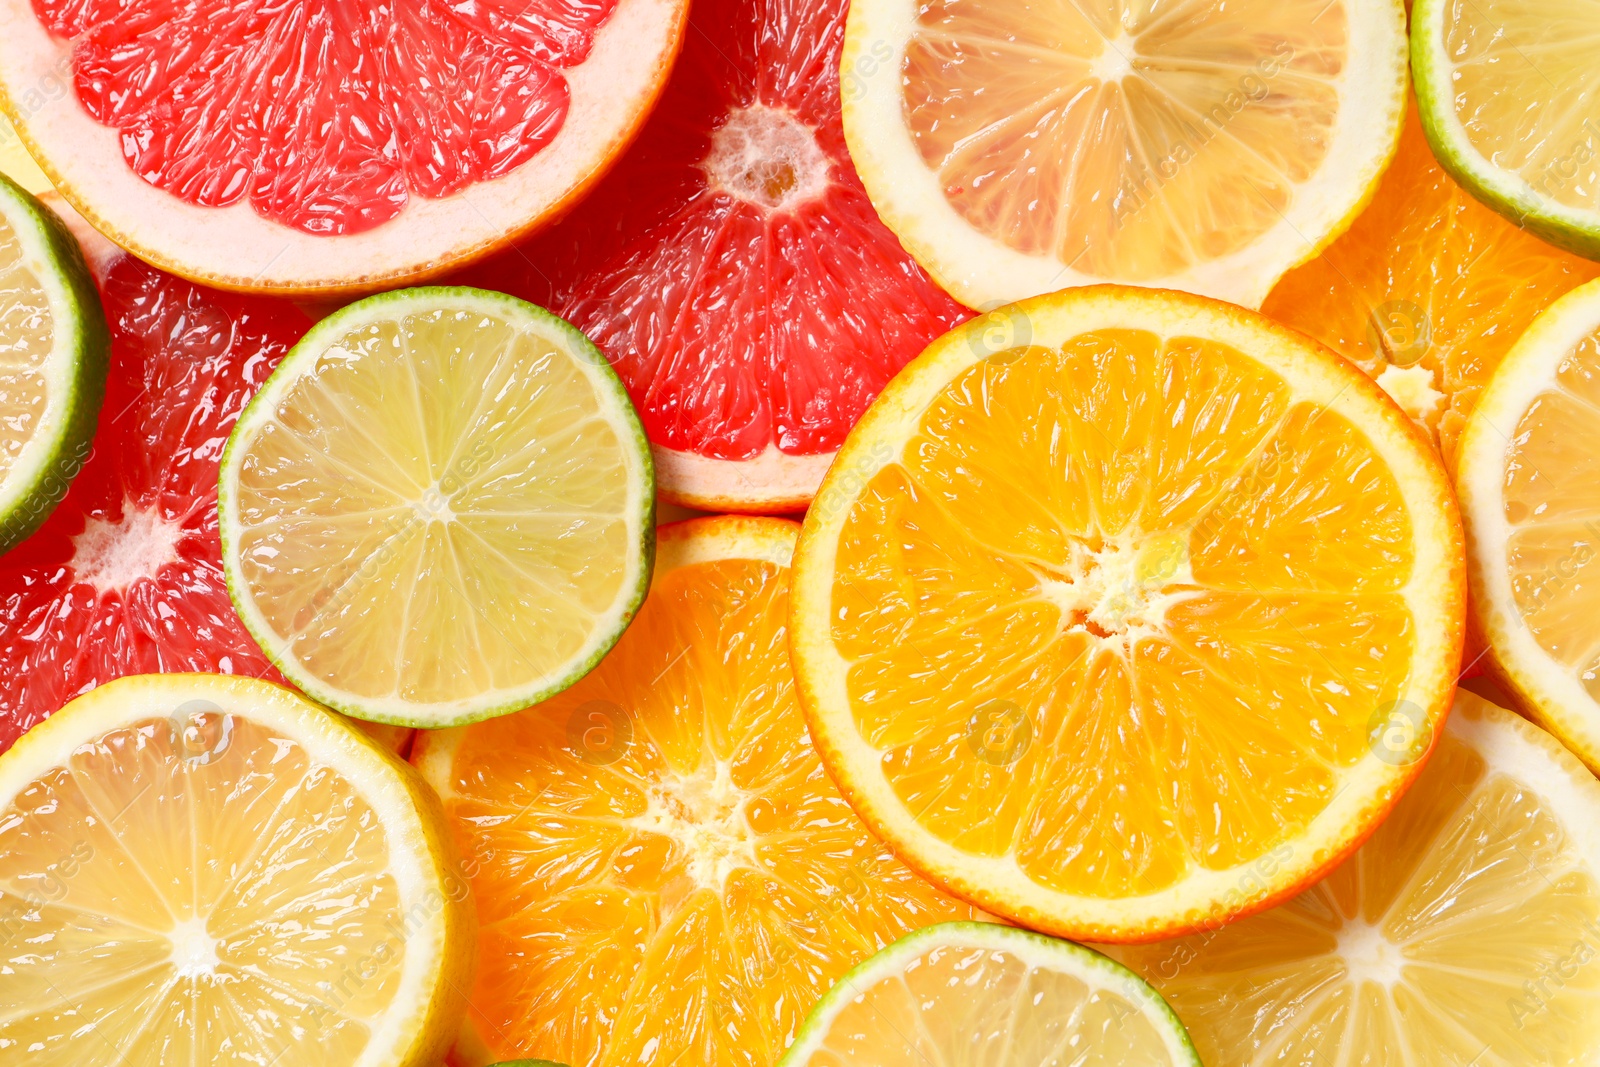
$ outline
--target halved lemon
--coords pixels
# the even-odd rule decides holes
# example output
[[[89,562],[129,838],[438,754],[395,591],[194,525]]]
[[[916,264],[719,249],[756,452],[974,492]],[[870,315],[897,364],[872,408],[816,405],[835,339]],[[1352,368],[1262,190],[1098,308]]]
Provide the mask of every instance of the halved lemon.
[[[1066,1064],[1087,1067],[1201,1067],[1181,1023],[1157,993],[1134,973],[1092,950],[1064,941],[997,924],[951,922],[929,927],[901,939],[846,975],[816,1008],[779,1067],[845,1067],[856,1064],[895,1067],[965,1064]]]
[[[662,529],[658,566],[650,595],[630,629],[597,669],[567,692],[521,713],[463,728],[420,735],[412,759],[443,798],[480,912],[479,972],[455,1059],[472,1067],[510,1056],[538,1056],[590,1067],[679,1063],[704,1067],[769,1067],[779,1059],[813,1004],[851,967],[902,935],[930,923],[975,914],[904,867],[861,823],[824,772],[796,706],[786,641],[789,560],[798,526],[785,520],[719,518],[695,519]]]
[[[1033,5],[1017,0],[854,0],[841,61],[844,131],[857,169],[876,208],[914,257],[957,299],[980,309],[1073,285],[1115,281],[1182,289],[1255,306],[1285,270],[1307,259],[1346,227],[1371,195],[1396,146],[1406,86],[1405,13],[1400,0],[1215,0],[1175,5],[1131,2]]]
[[[1518,225],[1561,247],[1600,259],[1600,80],[1593,63],[1593,43],[1600,30],[1600,8],[1566,0],[1416,0],[1411,19],[1411,56],[1424,127],[1439,161],[1479,199]]]
[[[618,638],[646,593],[653,550],[653,470],[644,431],[619,379],[593,344],[566,322],[522,300],[474,288],[426,287],[370,297],[324,318],[290,351],[239,419],[221,463],[219,515],[227,584],[241,617],[263,649],[290,680],[321,702],[359,718],[405,726],[438,727],[518,710],[564,688],[590,669]]]
[[[1600,857],[1600,783],[1550,736],[1518,717],[1462,690],[1442,737],[1416,785],[1361,850],[1318,885],[1282,906],[1237,924],[1158,945],[1107,949],[1158,987],[1185,1023],[1205,1063],[1216,1067],[1265,1067],[1286,1064],[1390,1064],[1411,1067],[1513,1067],[1593,1064],[1600,1043]]]
[[[1600,770],[1600,520],[1600,280],[1573,290],[1542,313],[1516,343],[1487,385],[1461,437],[1457,484],[1468,536],[1472,611],[1489,647],[1492,670],[1530,715],[1569,745],[1592,768]]]
[[[414,774],[339,717],[278,686],[248,678],[181,674],[125,677],[94,689],[28,732],[0,760],[0,1045],[8,1062],[50,1067],[96,1062],[204,1067],[221,1063],[332,1067],[433,1067],[457,1027],[470,966],[471,912],[464,884],[448,869],[439,803]]]
[[[1180,293],[1100,285],[1065,291],[1004,308],[1012,333],[1030,342],[992,349],[982,320],[947,333],[895,379],[852,433],[809,512],[796,556],[791,640],[802,704],[825,764],[857,811],[911,865],[955,893],[1020,924],[1086,940],[1156,939],[1258,910],[1317,879],[1373,829],[1417,772],[1430,733],[1447,710],[1461,648],[1465,596],[1460,521],[1439,457],[1407,417],[1356,367],[1251,311]]]

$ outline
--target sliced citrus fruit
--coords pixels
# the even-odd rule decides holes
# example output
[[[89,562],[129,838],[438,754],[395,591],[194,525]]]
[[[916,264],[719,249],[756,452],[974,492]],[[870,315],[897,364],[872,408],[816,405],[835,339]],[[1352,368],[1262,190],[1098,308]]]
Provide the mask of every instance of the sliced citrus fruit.
[[[1411,1067],[1506,1067],[1590,1064],[1600,1043],[1600,1018],[1594,1010],[1600,974],[1600,784],[1552,738],[1528,722],[1463,690],[1425,771],[1394,812],[1363,847],[1324,881],[1282,906],[1237,924],[1158,945],[1107,949],[1155,984],[1186,1024],[1205,1063],[1217,1066],[1401,1064]]]
[[[789,559],[798,526],[782,520],[716,517],[663,527],[652,591],[629,631],[595,671],[558,697],[514,715],[455,730],[420,734],[412,759],[442,796],[470,879],[480,918],[478,973],[456,1059],[471,1067],[509,1056],[542,1056],[591,1067],[646,1063],[762,1067],[776,1063],[809,1009],[847,969],[913,928],[974,913],[914,875],[865,829],[822,770],[795,702],[785,631]]]
[[[1365,369],[1421,424],[1434,434],[1451,459],[1464,421],[1497,363],[1537,314],[1560,294],[1600,274],[1600,266],[1551,247],[1501,218],[1463,191],[1435,162],[1414,111],[1408,115],[1399,151],[1370,205],[1344,235],[1309,262],[1284,276],[1262,305],[1263,312],[1316,338]]]
[[[956,298],[981,309],[1076,284],[1122,282],[1183,289],[1255,306],[1286,269],[1307,259],[1347,225],[1368,198],[1395,149],[1406,83],[1404,10],[1399,0],[1257,0],[1166,5],[1122,0],[1095,5],[1031,5],[1020,0],[855,0],[851,5],[842,65],[861,89],[844,101],[844,130],[863,182],[879,212],[922,265]]]
[[[441,0],[284,5],[267,0],[155,0],[132,9],[122,0],[5,0],[0,5],[0,102],[54,185],[99,229],[149,262],[199,281],[229,288],[330,294],[417,281],[492,250],[569,208],[632,138],[660,91],[677,50],[687,5],[681,0],[488,0],[470,5]]]
[[[0,1022],[0,1045],[9,1060],[47,1067],[96,1062],[185,1065],[276,1063],[328,1067],[433,1067],[458,1025],[470,961],[471,913],[465,886],[447,865],[439,803],[412,772],[341,719],[278,686],[252,679],[180,674],[123,678],[76,699],[0,757],[0,971],[6,1011]]]
[[[9,120],[0,112],[0,172],[10,178],[29,193],[37,196],[52,189],[49,181],[28,152]]]
[[[1559,246],[1592,258],[1600,258],[1600,132],[1595,109],[1599,86],[1589,49],[1600,28],[1600,13],[1590,5],[1553,0],[1417,0],[1411,19],[1411,55],[1423,125],[1439,160],[1470,192],[1509,220]]]
[[[92,452],[65,498],[38,532],[0,559],[0,714],[0,749],[80,692],[125,674],[188,670],[259,675],[273,670],[243,627],[229,601],[220,560],[216,505],[218,464],[228,433],[244,406],[281,356],[310,325],[306,317],[285,301],[222,294],[162,273],[129,256],[89,250],[106,269],[100,292],[113,338],[105,400]]]
[[[1600,496],[1595,457],[1600,440],[1600,280],[1566,294],[1537,318],[1499,365],[1462,435],[1456,482],[1468,534],[1473,617],[1488,643],[1492,671],[1529,714],[1563,740],[1591,767],[1600,769],[1600,607],[1596,576],[1600,561]]]
[[[1084,1067],[1201,1067],[1181,1022],[1156,992],[1136,975],[1101,954],[1066,941],[990,923],[948,922],[913,932],[850,971],[814,1009],[780,1067],[832,1067],[868,1063],[882,1067],[923,1067],[956,1064],[1072,1064]]]
[[[48,207],[0,173],[0,554],[35,532],[61,500],[87,457],[105,391],[109,342],[105,317],[90,271],[73,236]]]
[[[955,329],[902,371],[853,431],[809,512],[796,556],[791,640],[801,701],[825,764],[857,811],[913,868],[991,912],[1045,931],[1105,941],[1154,939],[1257,910],[1318,878],[1371,831],[1417,772],[1416,753],[1383,747],[1391,716],[1425,727],[1445,715],[1459,660],[1465,596],[1461,531],[1449,482],[1434,450],[1368,377],[1319,346],[1251,311],[1176,292],[1099,285],[1063,291],[1004,309],[1029,344],[989,351],[981,322]]]
[[[620,381],[594,346],[573,327],[542,309],[503,294],[459,287],[424,287],[369,297],[322,320],[294,347],[237,422],[221,465],[219,511],[228,588],[245,624],[288,679],[323,703],[362,719],[411,726],[444,726],[517,710],[567,687],[596,663],[626,627],[648,587],[654,538],[652,466],[644,434]]]
[[[629,388],[655,449],[659,485],[666,499],[709,510],[782,511],[804,508],[849,428],[888,379],[926,344],[969,314],[930,281],[875,214],[850,161],[840,128],[838,59],[846,5],[844,0],[806,0],[795,5],[706,0],[694,7],[688,39],[661,105],[633,148],[578,212],[545,235],[482,266],[466,280],[524,297],[571,320],[605,351]]]

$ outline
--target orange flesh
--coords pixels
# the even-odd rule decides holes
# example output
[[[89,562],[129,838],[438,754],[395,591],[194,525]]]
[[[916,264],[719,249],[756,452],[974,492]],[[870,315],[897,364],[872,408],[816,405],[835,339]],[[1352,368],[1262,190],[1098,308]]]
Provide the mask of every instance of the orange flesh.
[[[1413,570],[1411,523],[1399,488],[1367,439],[1339,414],[1294,401],[1284,382],[1241,353],[1216,342],[1126,329],[1079,335],[1058,351],[1036,346],[979,363],[958,375],[930,405],[898,461],[880,470],[857,500],[839,538],[833,590],[832,642],[849,665],[846,680],[856,725],[906,809],[932,834],[978,856],[1012,855],[1026,876],[1057,891],[1118,898],[1161,890],[1198,868],[1229,869],[1295,836],[1330,802],[1345,770],[1367,755],[1369,718],[1406,684],[1415,624],[1401,592]]]
[[[822,770],[795,702],[786,642],[787,568],[752,559],[694,563],[659,576],[639,616],[610,655],[579,684],[534,709],[466,728],[454,758],[447,807],[467,861],[482,927],[472,1017],[495,1057],[536,1055],[574,1064],[773,1065],[810,1008],[845,970],[911,929],[972,913],[916,877],[870,836]]]
[[[1436,409],[1420,413],[1399,394],[1401,405],[1436,433],[1445,455],[1451,459],[1462,428],[1490,374],[1538,313],[1565,292],[1600,274],[1600,265],[1554,248],[1510,223],[1463,191],[1435,162],[1413,105],[1408,112],[1399,151],[1370,204],[1349,230],[1315,259],[1283,276],[1262,305],[1263,312],[1318,339],[1388,386],[1382,375],[1389,368],[1419,368],[1435,397]]]
[[[1326,0],[1257,0],[1172,7],[1139,3],[1008,5],[978,0],[934,0],[921,6],[903,64],[906,121],[924,162],[938,173],[947,200],[974,228],[1024,253],[1052,255],[1088,274],[1134,280],[1166,276],[1237,251],[1279,223],[1299,184],[1320,169],[1340,106],[1335,81],[1345,66],[1347,29],[1344,7]]]

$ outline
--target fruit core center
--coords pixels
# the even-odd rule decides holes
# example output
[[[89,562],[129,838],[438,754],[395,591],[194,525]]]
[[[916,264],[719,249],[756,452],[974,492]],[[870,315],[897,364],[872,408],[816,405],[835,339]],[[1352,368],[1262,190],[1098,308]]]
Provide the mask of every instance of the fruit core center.
[[[172,947],[171,960],[181,977],[194,978],[213,975],[220,964],[216,940],[207,932],[205,920],[200,918],[191,918],[177,923],[168,936]]]
[[[1129,633],[1159,629],[1163,624],[1166,610],[1179,594],[1169,588],[1187,567],[1186,542],[1179,536],[1166,534],[1140,538],[1121,537],[1098,544],[1074,542],[1065,566],[1039,576],[1041,594],[1062,609],[1067,630],[1080,630],[1100,639],[1119,639]]]
[[[1345,961],[1350,979],[1356,985],[1370,980],[1390,989],[1402,979],[1401,968],[1404,961],[1400,948],[1385,936],[1379,927],[1362,921],[1353,921],[1346,924],[1338,933],[1338,952]]]
[[[424,492],[420,498],[411,502],[411,506],[415,519],[421,523],[439,522],[450,523],[456,521],[456,514],[451,507],[450,498],[442,489],[440,483],[436,482]]]
[[[179,561],[177,546],[183,535],[181,522],[169,520],[153,509],[142,509],[127,501],[124,506],[122,518],[118,523],[92,516],[87,520],[83,531],[73,539],[74,552],[71,564],[78,581],[90,585],[100,594],[123,590],[136,581],[154,578],[165,565]]]
[[[635,828],[669,837],[686,860],[687,874],[696,887],[721,890],[735,867],[756,867],[755,838],[744,813],[749,794],[732,783],[730,762],[715,759],[713,766],[685,776],[667,775],[647,792],[647,811],[633,820]]]
[[[710,151],[701,165],[712,188],[770,211],[791,209],[821,194],[828,186],[829,161],[817,142],[814,130],[788,110],[756,105],[733,110],[726,121],[712,134]]]
[[[1446,396],[1439,388],[1435,371],[1419,362],[1408,365],[1387,364],[1377,377],[1377,383],[1412,419],[1430,428],[1435,428]]]
[[[1124,31],[1114,38],[1108,38],[1105,42],[1102,52],[1091,61],[1092,76],[1103,82],[1119,81],[1134,72],[1133,58],[1135,49],[1135,38],[1131,35]]]

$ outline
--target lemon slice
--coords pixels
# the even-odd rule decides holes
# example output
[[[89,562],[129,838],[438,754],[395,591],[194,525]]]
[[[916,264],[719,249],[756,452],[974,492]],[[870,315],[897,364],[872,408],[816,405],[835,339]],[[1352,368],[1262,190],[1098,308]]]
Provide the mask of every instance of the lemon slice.
[[[57,216],[9,178],[0,173],[0,553],[14,546],[39,527],[59,502],[88,455],[106,385],[110,338],[97,291],[77,242]]]
[[[1600,1035],[1600,783],[1553,738],[1524,720],[1463,690],[1423,775],[1371,840],[1327,879],[1285,905],[1233,925],[1162,944],[1106,950],[1154,983],[1184,1020],[1205,1063],[1246,1067],[1291,1064],[1499,1067],[1593,1064]]]
[[[958,300],[980,309],[1069,286],[1108,281],[1182,289],[1255,307],[1285,270],[1308,259],[1346,227],[1371,195],[1398,142],[1406,82],[1405,13],[1399,0],[1246,0],[1242,3],[1039,5],[1016,0],[854,0],[850,6],[841,70],[844,129],[853,160],[875,207],[914,257]]]
[[[891,382],[848,438],[806,518],[795,560],[790,640],[802,705],[825,765],[868,825],[933,882],[1015,923],[1085,940],[1134,941],[1173,935],[1260,909],[1316,880],[1371,831],[1417,773],[1430,729],[1447,710],[1459,663],[1466,595],[1461,532],[1447,476],[1426,438],[1365,374],[1309,340],[1254,313],[1197,296],[1120,286],[1070,288],[1001,311],[1032,343],[989,351],[989,326],[977,319],[940,338]]]
[[[1487,642],[1494,671],[1527,712],[1563,740],[1592,768],[1600,769],[1600,588],[1600,461],[1600,289],[1600,280],[1574,289],[1538,316],[1497,368],[1462,433],[1456,482],[1469,538],[1469,575],[1475,621]]]
[[[1412,13],[1411,55],[1424,129],[1440,163],[1475,196],[1516,224],[1558,246],[1591,258],[1600,258],[1600,76],[1593,62],[1593,43],[1600,30],[1600,7],[1570,0],[1417,0]]]
[[[1106,957],[1075,944],[1008,927],[976,922],[947,922],[908,935],[855,968],[816,1006],[779,1067],[839,1067],[867,1063],[879,1067],[950,1067],[973,1064],[1071,1064],[1075,1067],[1201,1067],[1182,1024],[1159,995],[1138,977]]]
[[[654,541],[653,467],[643,430],[620,381],[598,350],[572,326],[525,301],[477,289],[434,287],[398,291],[362,300],[324,319],[290,352],[240,418],[221,464],[219,512],[227,583],[244,623],[287,677],[321,702],[362,719],[426,728],[457,724],[518,710],[564,688],[588,671],[618,639],[648,588]]]
[[[336,716],[275,685],[251,679],[205,675],[150,675],[114,680],[77,699],[22,737],[0,760],[0,1047],[7,1061],[52,1067],[92,1062],[203,1067],[222,1063],[333,1067],[433,1067],[458,1028],[470,956],[471,916],[464,884],[447,872],[439,802],[411,771]]]

